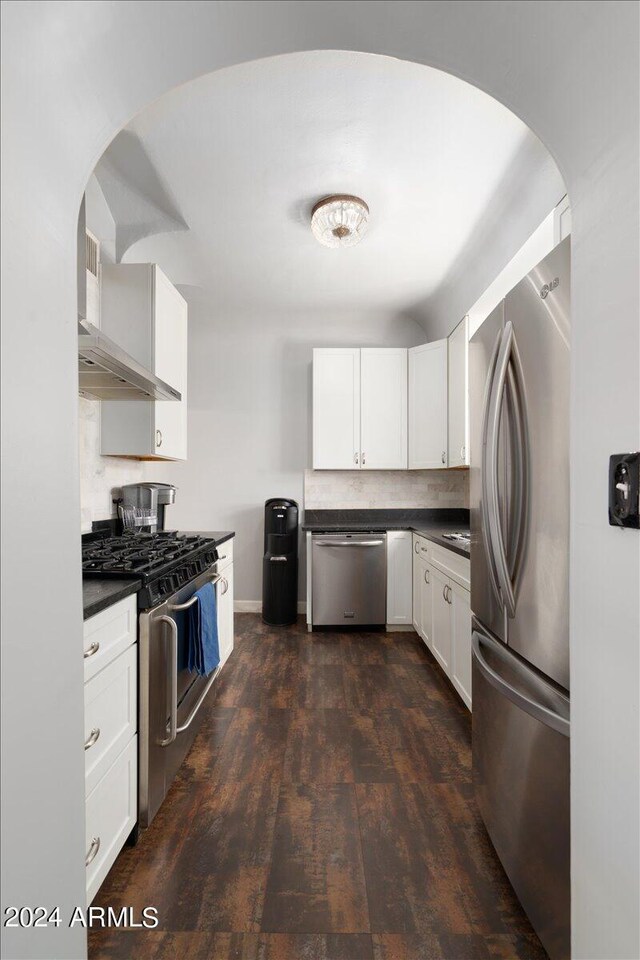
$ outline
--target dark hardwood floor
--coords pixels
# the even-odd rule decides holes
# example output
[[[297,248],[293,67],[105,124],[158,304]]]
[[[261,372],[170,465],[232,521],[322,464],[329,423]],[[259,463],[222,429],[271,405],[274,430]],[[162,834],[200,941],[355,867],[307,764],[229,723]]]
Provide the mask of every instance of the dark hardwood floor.
[[[412,633],[307,633],[304,623],[281,629],[267,628],[256,614],[236,615],[236,647],[219,680],[194,746],[156,819],[135,848],[124,848],[94,904],[113,908],[155,906],[159,912],[158,930],[93,930],[90,935],[90,957],[129,960],[436,960],[516,960],[546,960],[546,955],[514,895],[489,840],[475,806],[471,780],[471,717],[418,637]]]

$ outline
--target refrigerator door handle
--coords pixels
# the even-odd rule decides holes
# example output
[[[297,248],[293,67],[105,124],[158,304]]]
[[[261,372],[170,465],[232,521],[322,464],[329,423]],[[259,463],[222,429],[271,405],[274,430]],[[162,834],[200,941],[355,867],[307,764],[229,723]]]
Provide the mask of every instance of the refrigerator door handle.
[[[482,494],[481,499],[482,521],[481,529],[487,563],[487,568],[492,588],[499,605],[504,606],[499,586],[491,537],[488,502],[489,481],[488,460],[488,441],[489,413],[496,369],[496,362],[502,338],[502,330],[496,339],[489,366],[483,402],[481,477]]]
[[[478,668],[486,680],[497,690],[518,707],[535,719],[565,736],[570,737],[570,721],[558,713],[512,686],[495,670],[488,664],[482,653],[481,644],[490,642],[476,631],[472,632],[472,651]],[[515,668],[519,664],[514,655],[509,654]],[[491,648],[498,646],[492,642]]]
[[[506,322],[497,358],[489,402],[487,429],[486,472],[487,483],[486,492],[488,503],[488,525],[492,556],[495,563],[501,598],[510,619],[515,616],[515,596],[507,562],[506,550],[500,514],[498,480],[499,434],[502,408],[513,343],[513,327],[510,321]]]
[[[509,574],[515,595],[516,588],[523,563],[528,533],[530,484],[530,450],[524,379],[522,364],[515,335],[512,340],[511,361],[509,366],[506,396],[510,408],[513,437],[515,484],[513,499],[514,507],[510,521],[509,552]]]

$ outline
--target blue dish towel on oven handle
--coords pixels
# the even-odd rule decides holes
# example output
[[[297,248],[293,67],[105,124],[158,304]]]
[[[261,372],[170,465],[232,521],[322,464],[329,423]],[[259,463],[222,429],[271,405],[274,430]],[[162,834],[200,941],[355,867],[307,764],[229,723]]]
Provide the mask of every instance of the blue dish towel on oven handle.
[[[207,676],[217,667],[220,662],[219,644],[217,622],[217,606],[215,586],[211,583],[207,583],[195,593],[196,601],[188,610],[188,626],[189,642],[188,667],[191,672],[195,672],[202,676]]]

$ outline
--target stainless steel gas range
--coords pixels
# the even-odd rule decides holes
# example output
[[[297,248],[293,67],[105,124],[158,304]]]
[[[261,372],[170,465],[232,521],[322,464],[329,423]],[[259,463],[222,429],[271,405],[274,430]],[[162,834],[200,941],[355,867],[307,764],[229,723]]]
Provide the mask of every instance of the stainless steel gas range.
[[[139,825],[145,827],[151,823],[194,740],[201,721],[201,708],[219,673],[219,668],[206,678],[187,670],[188,639],[187,632],[187,611],[196,601],[195,592],[207,582],[215,583],[217,592],[223,595],[229,587],[225,576],[218,572],[219,558],[215,540],[204,536],[163,532],[154,534],[138,533],[92,540],[83,544],[83,576],[88,577],[121,579],[134,578],[143,581],[138,596],[139,688]]]

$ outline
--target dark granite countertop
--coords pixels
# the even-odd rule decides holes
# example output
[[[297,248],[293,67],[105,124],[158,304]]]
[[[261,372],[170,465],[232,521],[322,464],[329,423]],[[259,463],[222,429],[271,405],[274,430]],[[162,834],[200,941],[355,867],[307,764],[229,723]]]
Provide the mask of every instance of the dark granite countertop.
[[[113,579],[83,578],[83,618],[86,620],[115,603],[137,592],[143,586],[140,579]]]
[[[445,509],[425,509],[311,510],[305,511],[304,520],[301,526],[304,531],[317,532],[344,532],[403,530],[414,532],[451,551],[465,557],[470,557],[470,547],[445,539],[442,534],[469,531],[469,510],[447,508]]]

